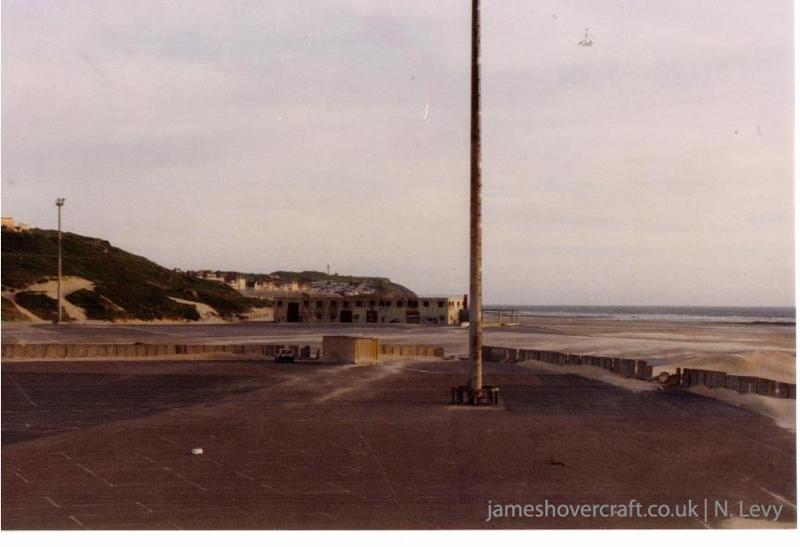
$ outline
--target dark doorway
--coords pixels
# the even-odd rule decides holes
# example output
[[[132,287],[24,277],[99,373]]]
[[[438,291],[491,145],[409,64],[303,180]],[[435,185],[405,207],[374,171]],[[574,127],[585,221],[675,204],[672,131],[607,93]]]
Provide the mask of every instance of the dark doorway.
[[[340,310],[339,320],[343,323],[352,323],[353,321],[353,314],[352,310],[346,310],[342,309],[344,310]]]
[[[291,303],[287,303],[287,322],[300,322],[299,303],[295,302],[294,303],[290,302]]]
[[[378,314],[377,310],[367,310],[366,313],[366,322],[371,323],[377,323],[378,321]]]

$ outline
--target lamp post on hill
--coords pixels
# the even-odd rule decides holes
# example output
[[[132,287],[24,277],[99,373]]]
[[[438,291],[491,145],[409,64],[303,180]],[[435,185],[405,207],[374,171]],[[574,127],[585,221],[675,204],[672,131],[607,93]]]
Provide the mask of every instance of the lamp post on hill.
[[[57,293],[57,297],[58,316],[57,323],[62,323],[62,241],[61,218],[61,210],[65,202],[65,198],[57,198],[55,203],[57,207],[58,215],[58,270]]]
[[[451,394],[453,404],[466,402],[470,404],[497,404],[498,388],[483,385],[482,338],[482,244],[481,153],[480,98],[480,0],[472,0],[471,33],[471,67],[470,164],[470,320],[470,357],[473,367],[468,385],[452,387]]]

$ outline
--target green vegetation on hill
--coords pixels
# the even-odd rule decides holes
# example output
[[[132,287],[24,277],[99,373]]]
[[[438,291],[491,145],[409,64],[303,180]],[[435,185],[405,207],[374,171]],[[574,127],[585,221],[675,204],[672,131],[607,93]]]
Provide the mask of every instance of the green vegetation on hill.
[[[164,268],[142,257],[131,254],[113,246],[108,242],[71,233],[63,233],[63,275],[81,277],[94,283],[96,296],[90,296],[88,290],[78,291],[69,297],[69,301],[87,309],[87,317],[101,319],[138,319],[143,320],[178,319],[199,320],[196,309],[192,306],[173,301],[170,297],[210,304],[222,317],[231,318],[246,312],[253,307],[267,304],[261,299],[246,297],[226,285],[212,281],[193,278],[186,274]],[[36,282],[53,278],[57,267],[57,231],[34,229],[24,232],[2,230],[2,289],[22,289]],[[42,313],[49,314],[42,300]]]
[[[363,283],[367,283],[375,290],[378,295],[385,295],[395,297],[416,297],[415,293],[406,287],[394,282],[387,278],[383,277],[349,276],[351,275],[328,274],[317,271],[303,271],[299,272],[285,271],[276,271],[269,275],[288,281],[297,281],[301,283],[323,282],[330,283],[338,283],[356,285]]]
[[[18,304],[34,314],[38,317],[50,321],[55,321],[58,317],[58,306],[57,300],[50,297],[43,293],[26,291],[15,294],[15,299]],[[66,311],[62,306],[62,319],[67,320],[71,319]]]
[[[66,300],[75,305],[84,309],[87,319],[112,321],[125,318],[125,312],[117,308],[107,299],[101,295],[93,291],[85,289],[81,289],[66,296]],[[197,311],[193,309],[195,315],[197,315]]]
[[[5,297],[2,297],[2,321],[27,321],[30,319],[20,312],[17,308],[12,301]]]

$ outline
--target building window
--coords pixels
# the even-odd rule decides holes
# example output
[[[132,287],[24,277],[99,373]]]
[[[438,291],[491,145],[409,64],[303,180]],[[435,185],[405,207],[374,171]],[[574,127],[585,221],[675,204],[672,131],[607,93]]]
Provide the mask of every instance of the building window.
[[[322,319],[322,314],[317,312],[315,316],[318,321],[321,321]]]
[[[423,307],[429,307],[429,301],[425,300],[423,302]]]
[[[409,300],[408,303],[408,308],[417,308],[418,306],[418,301],[413,300]]]
[[[360,314],[354,314],[353,319],[357,321],[360,319]]]
[[[315,306],[317,309],[321,309],[323,306],[323,305],[322,301],[317,301],[315,302]]]
[[[350,307],[350,303],[348,301],[344,301],[342,304],[343,309],[349,309]]]
[[[445,321],[445,316],[441,314],[439,316],[439,320],[441,321]]]
[[[404,303],[402,300],[398,300],[400,301],[397,301],[397,307],[403,307]]]
[[[283,302],[284,301],[280,300],[276,302],[278,307],[282,307],[283,306]]]
[[[375,301],[371,301],[373,300],[369,301],[369,306],[371,307],[375,306]]]
[[[440,308],[444,307],[444,302],[445,301],[441,300],[439,301],[438,302],[438,307]]]

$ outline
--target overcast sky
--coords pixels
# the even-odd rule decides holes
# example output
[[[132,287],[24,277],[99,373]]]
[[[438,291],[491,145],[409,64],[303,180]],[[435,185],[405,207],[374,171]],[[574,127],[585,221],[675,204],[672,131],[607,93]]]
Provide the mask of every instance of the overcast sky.
[[[385,2],[376,0],[130,1],[2,0],[2,214],[36,226],[55,227],[54,197],[65,196],[64,221],[67,230],[100,238],[169,267],[268,272],[279,269],[326,269],[344,274],[387,276],[423,294],[461,294],[468,287],[468,186],[469,12],[467,0]],[[582,1],[487,0],[483,8],[484,282],[486,303],[553,304],[793,305],[792,0]],[[588,26],[593,47],[577,46]]]

